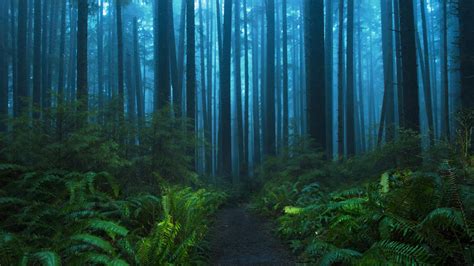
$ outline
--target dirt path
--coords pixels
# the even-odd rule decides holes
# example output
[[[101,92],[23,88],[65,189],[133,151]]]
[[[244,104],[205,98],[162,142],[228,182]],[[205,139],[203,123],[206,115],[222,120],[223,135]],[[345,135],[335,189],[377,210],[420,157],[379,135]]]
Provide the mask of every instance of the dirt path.
[[[270,224],[261,218],[249,212],[243,207],[228,207],[217,213],[217,220],[215,225],[211,231],[211,263],[214,265],[294,265],[293,259],[289,252],[276,237],[272,235]]]

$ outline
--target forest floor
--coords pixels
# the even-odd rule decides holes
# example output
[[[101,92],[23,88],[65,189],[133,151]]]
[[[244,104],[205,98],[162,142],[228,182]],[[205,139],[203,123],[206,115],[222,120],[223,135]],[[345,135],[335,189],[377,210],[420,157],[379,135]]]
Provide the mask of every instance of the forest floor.
[[[224,208],[217,213],[215,225],[210,231],[211,251],[211,263],[214,265],[295,265],[295,261],[290,252],[272,232],[272,224],[263,218],[247,210],[245,205],[241,206],[229,206]]]

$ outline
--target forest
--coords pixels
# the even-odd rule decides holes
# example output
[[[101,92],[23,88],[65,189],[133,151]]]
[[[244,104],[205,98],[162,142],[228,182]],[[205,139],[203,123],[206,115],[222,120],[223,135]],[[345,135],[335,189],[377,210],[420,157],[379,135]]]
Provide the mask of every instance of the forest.
[[[474,0],[0,0],[0,265],[329,265],[474,265]]]

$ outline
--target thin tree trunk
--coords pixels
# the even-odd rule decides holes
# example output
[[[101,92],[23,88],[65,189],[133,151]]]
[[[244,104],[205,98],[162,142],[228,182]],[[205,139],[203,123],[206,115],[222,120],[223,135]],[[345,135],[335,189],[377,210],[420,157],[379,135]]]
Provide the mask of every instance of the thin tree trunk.
[[[42,43],[41,41],[42,27],[41,18],[42,20],[42,15],[41,0],[34,0],[34,37],[33,67],[33,107],[34,109],[33,114],[33,118],[37,120],[40,116],[40,112],[35,109],[40,107],[41,95],[41,84],[42,86],[41,77],[42,77],[41,48]]]
[[[344,104],[343,100],[344,92],[344,84],[343,79],[344,75],[343,70],[344,69],[343,62],[343,50],[344,44],[343,46],[344,18],[344,0],[339,0],[339,22],[338,45],[338,114],[337,112],[338,120],[338,137],[337,135],[338,143],[338,154],[339,158],[343,158],[344,154]]]
[[[104,0],[101,0],[97,15],[97,49],[98,77],[98,103],[99,119],[99,123],[104,123],[103,119],[104,103],[104,75],[103,71],[104,67],[103,44],[103,38],[104,33],[103,24],[103,10]]]
[[[236,112],[237,112],[236,116],[237,120],[236,121],[237,134],[238,160],[237,158],[238,173],[240,176],[240,161],[243,157],[243,137],[242,114],[242,100],[241,69],[241,39],[240,16],[240,1],[234,1],[234,22],[235,20],[234,27],[234,43],[235,47],[234,54],[235,58],[234,62],[235,64],[234,69],[235,79],[234,77],[235,85],[235,90]],[[237,175],[233,178],[235,182],[239,182]]]
[[[9,46],[8,42],[9,24],[8,17],[9,7],[9,2],[4,0],[0,6],[0,132],[6,132],[8,127],[5,121],[8,115],[8,91],[9,73],[8,50]]]
[[[123,34],[122,11],[122,5],[121,0],[116,0],[116,4],[117,34],[117,58],[118,62],[117,66],[118,76],[117,74],[118,80],[118,95],[117,108],[119,123],[121,127],[124,120],[124,63]]]
[[[355,111],[354,105],[355,99],[354,94],[354,0],[348,0],[347,15],[347,80],[345,120],[346,124],[346,138],[347,152],[349,156],[355,155],[355,117],[354,119]]]
[[[249,149],[249,90],[250,83],[249,70],[249,55],[248,32],[248,25],[247,4],[247,0],[243,0],[244,25],[244,73],[245,105],[244,118],[243,149],[243,157],[242,163],[244,171],[243,174],[246,175],[248,170],[248,166],[249,160],[248,161]]]
[[[220,173],[225,176],[230,174],[231,168],[231,127],[230,92],[231,70],[230,72],[231,60],[231,34],[232,12],[232,0],[225,0],[224,11],[223,44],[222,44],[220,66],[220,105],[219,103],[220,111],[219,136],[220,148],[219,152],[220,156],[220,165],[221,163]]]
[[[18,12],[17,49],[16,56],[18,60],[17,64],[17,100],[15,108],[16,112],[15,111],[16,117],[25,114],[28,110],[28,106],[26,98],[28,94],[28,75],[27,52],[27,22],[28,0],[19,0],[18,8]]]
[[[88,42],[87,43],[88,35],[88,0],[79,0],[78,7],[77,41],[77,98],[79,102],[78,105],[78,111],[85,116],[79,120],[79,128],[87,122],[88,100]]]
[[[266,82],[265,109],[266,109],[265,118],[265,155],[276,155],[275,138],[275,0],[268,0],[266,9],[267,25],[267,45],[266,70],[267,76],[266,75],[267,84]]]
[[[425,102],[427,117],[429,136],[431,146],[434,144],[434,124],[432,102],[431,74],[430,67],[430,62],[428,36],[428,31],[426,19],[426,4],[424,0],[421,0],[420,4],[423,33],[423,45],[424,65],[424,69],[421,70],[424,72],[424,81],[423,85],[425,97]]]
[[[441,83],[442,89],[441,128],[442,137],[447,140],[451,139],[450,129],[449,102],[449,87],[448,64],[448,26],[447,22],[448,12],[447,13],[448,0],[441,0],[441,49]]]

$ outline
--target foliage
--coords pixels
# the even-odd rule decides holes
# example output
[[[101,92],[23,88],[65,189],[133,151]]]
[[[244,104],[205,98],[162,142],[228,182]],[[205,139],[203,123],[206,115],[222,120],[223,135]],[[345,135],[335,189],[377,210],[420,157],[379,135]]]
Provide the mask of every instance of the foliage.
[[[121,265],[150,265],[149,260],[143,257],[146,252],[145,243],[151,243],[159,249],[159,257],[162,264],[177,263],[188,263],[194,260],[202,260],[201,248],[209,217],[225,199],[225,195],[217,191],[205,189],[198,190],[174,188],[164,190],[162,196],[147,194],[124,197],[114,177],[105,172],[99,173],[89,172],[85,173],[71,172],[61,170],[33,171],[26,167],[9,164],[0,164],[0,178],[1,182],[0,197],[0,265],[21,264],[40,265],[88,265],[92,264]],[[152,253],[149,258],[157,259],[158,253]]]
[[[278,222],[277,233],[290,244],[294,252],[298,254],[303,262],[318,263],[325,265],[341,264],[358,265],[377,265],[382,263],[408,265],[438,264],[463,265],[471,263],[473,258],[473,230],[474,206],[472,185],[473,175],[455,168],[446,159],[434,172],[427,172],[432,166],[415,169],[411,163],[400,164],[393,170],[391,164],[383,167],[380,161],[390,158],[396,160],[401,156],[396,154],[388,157],[388,151],[395,152],[399,147],[382,148],[370,154],[339,163],[331,163],[314,162],[309,168],[294,167],[299,159],[297,154],[285,164],[279,166],[278,170],[262,178],[268,180],[259,194],[254,198],[252,207],[261,213],[276,217]],[[363,168],[367,177],[358,179],[348,178],[351,172],[357,176]],[[333,178],[340,182],[345,179],[345,185],[335,185],[327,178]],[[371,162],[366,158],[376,158]]]

